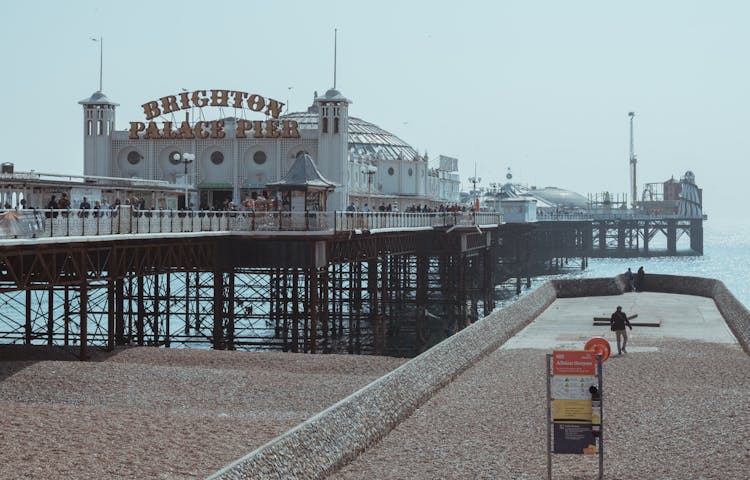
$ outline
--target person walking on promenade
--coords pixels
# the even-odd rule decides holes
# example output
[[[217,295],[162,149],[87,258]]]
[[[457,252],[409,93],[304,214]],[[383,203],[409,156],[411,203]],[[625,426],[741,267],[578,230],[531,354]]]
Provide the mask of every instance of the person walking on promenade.
[[[626,348],[628,338],[626,329],[626,325],[632,331],[632,327],[626,315],[621,306],[617,306],[616,310],[612,315],[610,320],[611,324],[611,330],[615,332],[617,342],[618,354],[627,353]]]
[[[626,279],[628,283],[628,286],[631,292],[635,292],[636,291],[636,287],[634,281],[634,276],[630,267],[627,270],[626,275]]]
[[[645,278],[645,274],[644,267],[640,266],[636,274],[636,288],[638,291],[642,291],[643,289],[644,282]]]

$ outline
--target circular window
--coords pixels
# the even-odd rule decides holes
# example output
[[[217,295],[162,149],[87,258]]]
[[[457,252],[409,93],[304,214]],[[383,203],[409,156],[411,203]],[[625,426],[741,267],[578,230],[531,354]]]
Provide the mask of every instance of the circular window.
[[[256,164],[261,165],[265,163],[267,159],[265,152],[261,151],[256,151],[253,156],[253,160]]]
[[[175,151],[173,151],[169,153],[169,160],[171,164],[176,165],[180,164],[182,161],[182,156],[179,152]]]
[[[414,169],[410,168],[408,170],[408,175],[411,176],[413,175],[413,170]]]
[[[141,156],[139,152],[135,151],[130,151],[127,156],[127,160],[130,164],[134,165],[138,164],[143,157]]]
[[[393,168],[394,167],[389,167],[388,172],[389,175],[392,176],[393,176],[395,172]]]
[[[216,151],[212,153],[210,158],[212,163],[216,164],[217,165],[221,164],[224,160],[224,155],[221,151]]]

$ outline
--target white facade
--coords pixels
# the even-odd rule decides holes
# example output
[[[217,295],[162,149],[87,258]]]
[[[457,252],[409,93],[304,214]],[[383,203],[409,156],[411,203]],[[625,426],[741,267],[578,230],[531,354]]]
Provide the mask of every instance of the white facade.
[[[536,199],[530,198],[513,198],[509,199],[503,199],[501,202],[501,206],[503,214],[503,220],[507,223],[523,223],[536,222],[537,203]]]
[[[280,180],[288,171],[299,152],[306,152],[311,156],[324,176],[338,187],[328,195],[327,210],[343,210],[351,200],[361,206],[369,200],[372,205],[382,203],[400,205],[402,209],[414,204],[454,203],[458,201],[458,173],[429,168],[427,155],[420,156],[413,148],[393,135],[368,122],[348,116],[350,101],[333,88],[320,97],[316,94],[313,105],[307,111],[279,116],[279,121],[297,122],[299,138],[256,138],[248,134],[246,138],[236,138],[236,130],[243,119],[223,118],[224,138],[177,139],[167,138],[145,138],[142,133],[133,138],[132,130],[115,130],[115,111],[117,104],[110,101],[100,91],[80,102],[84,111],[84,175],[90,175],[149,179],[180,183],[186,180],[197,187],[200,196],[190,200],[193,207],[214,207],[229,198],[237,205],[250,194],[271,193],[265,184]],[[158,121],[174,121],[165,114]],[[195,159],[189,162],[183,160],[193,155]]]

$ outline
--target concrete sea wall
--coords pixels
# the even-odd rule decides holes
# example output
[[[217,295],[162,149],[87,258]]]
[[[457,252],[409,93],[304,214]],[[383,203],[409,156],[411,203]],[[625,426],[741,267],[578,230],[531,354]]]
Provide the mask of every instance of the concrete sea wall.
[[[219,471],[209,478],[222,480],[259,479],[322,478],[351,460],[366,448],[376,442],[411,414],[437,391],[466,369],[509,339],[545,310],[556,298],[623,294],[627,286],[623,275],[611,278],[549,281],[511,304],[495,312],[446,340],[277,438]],[[745,351],[750,353],[750,313],[720,281],[703,278],[648,274],[642,290],[658,292],[685,294],[712,298]]]

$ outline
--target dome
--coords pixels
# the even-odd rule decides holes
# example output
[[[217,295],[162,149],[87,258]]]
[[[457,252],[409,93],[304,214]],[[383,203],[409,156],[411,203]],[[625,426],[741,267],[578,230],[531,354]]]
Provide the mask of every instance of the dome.
[[[317,100],[334,101],[344,101],[349,102],[349,100],[344,97],[337,89],[331,88],[321,97],[315,99]]]
[[[84,105],[86,104],[103,105],[108,105],[119,106],[119,104],[112,102],[100,91],[95,91],[89,98],[81,100],[77,103]]]
[[[575,192],[555,187],[547,187],[528,191],[527,195],[542,199],[544,201],[557,207],[577,209],[587,209],[589,204],[588,199]]]
[[[411,160],[418,156],[417,151],[408,144],[395,135],[367,121],[354,117],[349,117],[348,128],[348,150],[351,155],[375,155],[384,160]],[[287,120],[293,120],[298,123],[300,130],[318,129],[318,114],[312,110],[305,112],[296,112],[284,115],[280,118]]]

